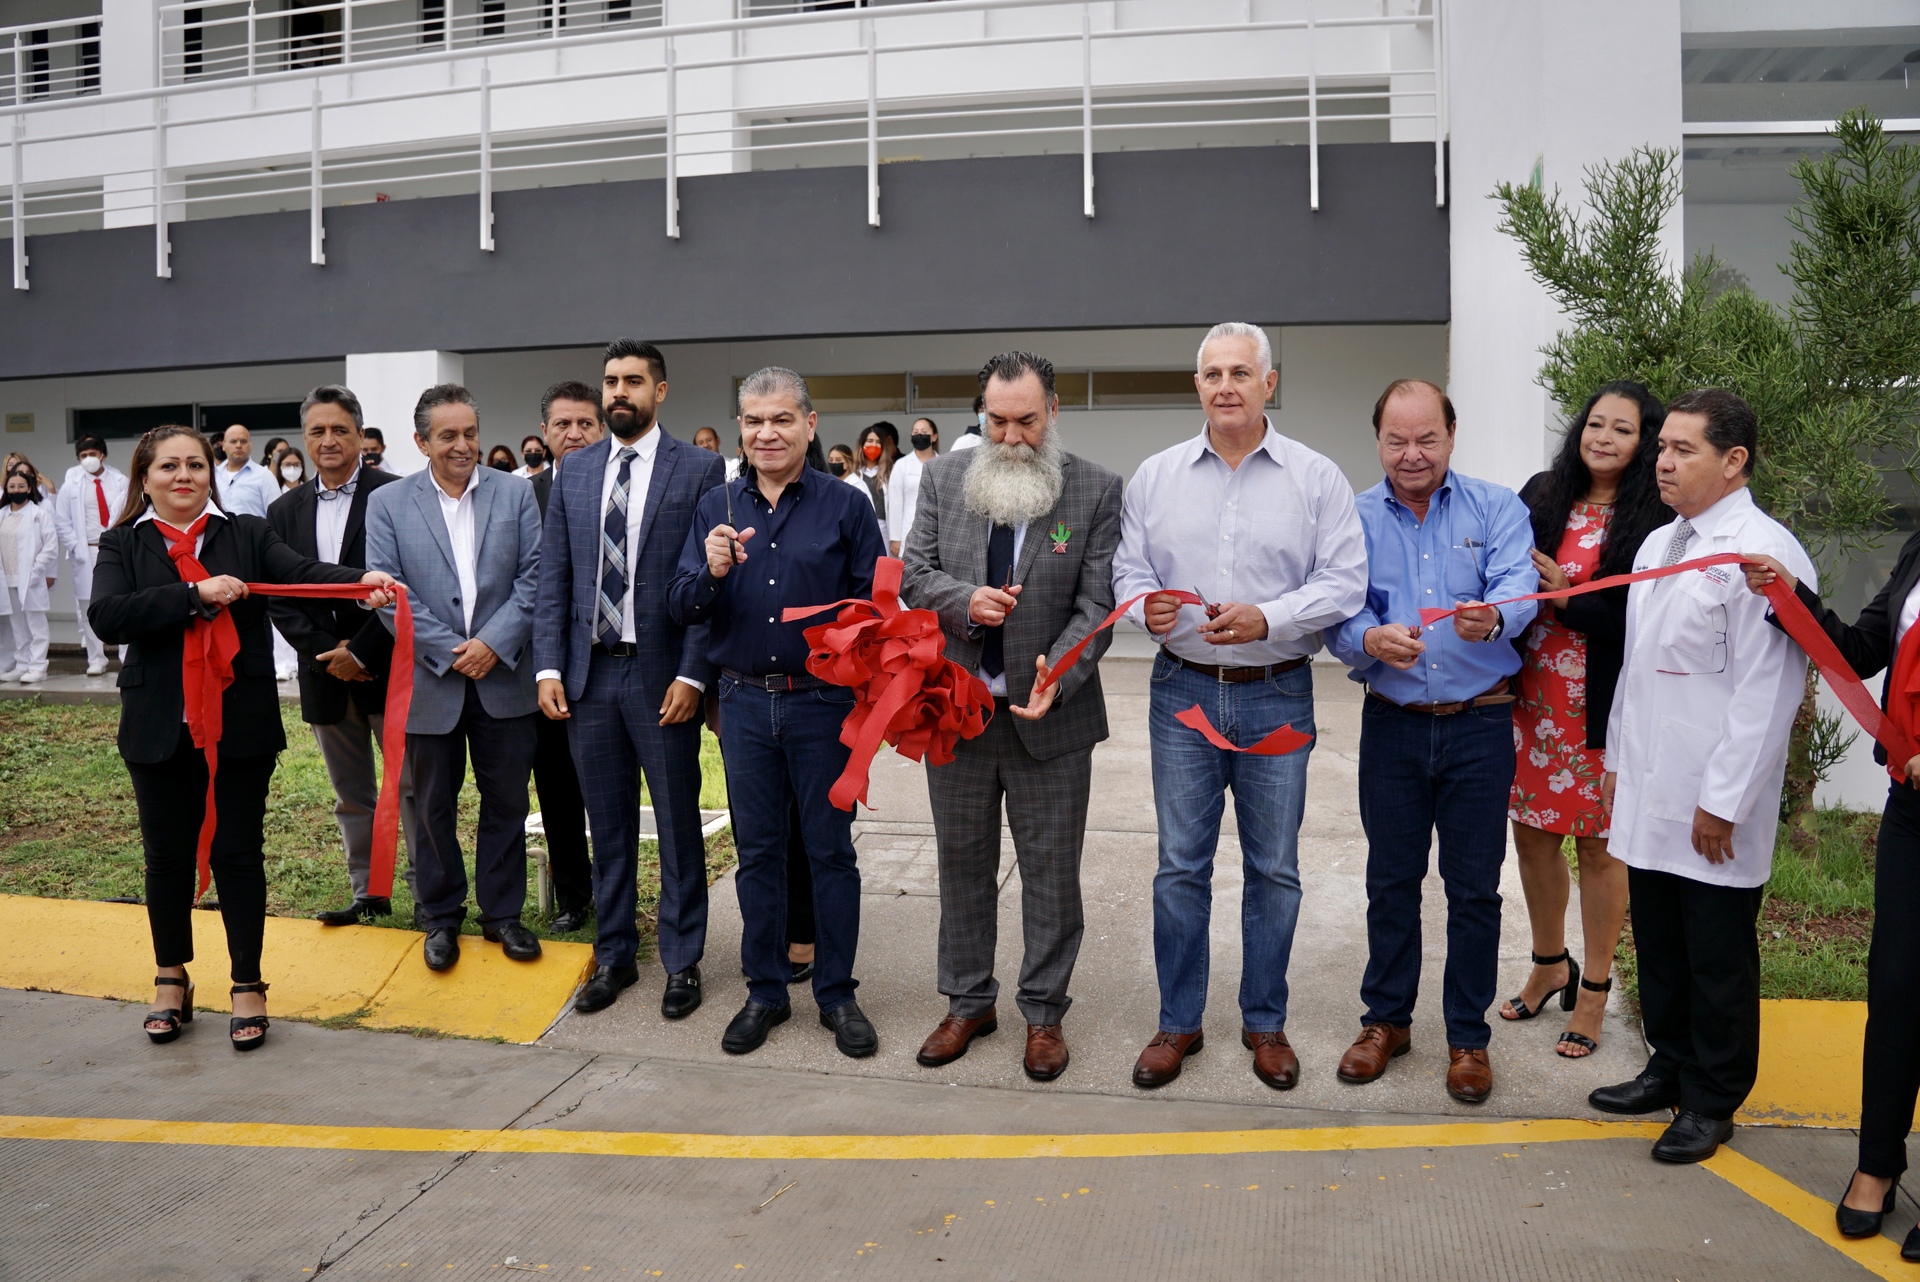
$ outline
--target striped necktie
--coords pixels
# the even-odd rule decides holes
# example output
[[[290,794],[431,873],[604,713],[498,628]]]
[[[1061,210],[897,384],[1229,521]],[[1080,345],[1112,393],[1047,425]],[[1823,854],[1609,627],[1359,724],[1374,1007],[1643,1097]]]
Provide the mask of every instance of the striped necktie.
[[[1686,548],[1694,533],[1694,529],[1689,520],[1682,518],[1676,526],[1661,564],[1666,567],[1680,563]]]
[[[623,621],[623,604],[627,591],[628,557],[627,540],[631,469],[637,450],[626,446],[617,455],[620,465],[607,505],[603,525],[602,552],[602,572],[599,588],[597,635],[603,644],[611,648],[622,641]]]

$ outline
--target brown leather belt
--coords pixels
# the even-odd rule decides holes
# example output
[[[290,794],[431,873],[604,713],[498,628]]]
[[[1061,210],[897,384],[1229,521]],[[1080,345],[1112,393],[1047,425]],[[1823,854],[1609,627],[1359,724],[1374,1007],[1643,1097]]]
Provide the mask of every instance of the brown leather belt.
[[[1405,711],[1422,714],[1440,716],[1451,715],[1475,708],[1511,703],[1517,697],[1510,690],[1509,680],[1504,678],[1484,693],[1470,700],[1428,704],[1397,704],[1368,687],[1367,696]]]
[[[1200,674],[1224,683],[1244,683],[1265,680],[1272,676],[1294,670],[1307,664],[1311,660],[1305,657],[1265,666],[1246,666],[1232,667],[1199,663],[1187,660],[1163,647],[1162,653],[1176,664]]]

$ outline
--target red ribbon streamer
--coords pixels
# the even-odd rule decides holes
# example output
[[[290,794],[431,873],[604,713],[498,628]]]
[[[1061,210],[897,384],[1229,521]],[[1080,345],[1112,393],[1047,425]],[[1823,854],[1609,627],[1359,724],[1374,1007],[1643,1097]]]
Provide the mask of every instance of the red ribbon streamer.
[[[208,771],[207,795],[197,849],[198,883],[196,898],[205,893],[211,881],[210,851],[217,824],[215,796],[219,743],[223,733],[223,697],[233,678],[232,662],[240,648],[237,630],[227,609],[210,619],[196,618],[188,627],[183,648],[183,685],[186,717],[194,744],[205,752]],[[390,899],[397,851],[399,820],[399,784],[404,764],[406,729],[413,684],[414,623],[406,588],[397,584],[391,590],[396,598],[395,641],[385,706],[382,782],[374,820],[369,895]],[[356,600],[382,589],[366,584],[247,584],[250,595]]]
[[[1877,701],[1795,593],[1778,576],[1763,590],[1784,630],[1811,659],[1835,695],[1860,726],[1888,750],[1890,771],[1896,779],[1905,779],[1904,763],[1916,754],[1916,745],[1906,740],[1884,714]],[[1722,565],[1750,563],[1741,553],[1719,553],[1674,564],[1593,580],[1561,590],[1535,593],[1486,604],[1495,606],[1537,600],[1559,599]],[[1460,607],[1420,610],[1423,628],[1453,615]]]

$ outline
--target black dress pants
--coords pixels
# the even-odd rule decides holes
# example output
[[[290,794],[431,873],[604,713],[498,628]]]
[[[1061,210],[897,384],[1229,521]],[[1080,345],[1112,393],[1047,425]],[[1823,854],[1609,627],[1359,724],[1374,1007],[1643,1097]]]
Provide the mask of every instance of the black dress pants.
[[[415,860],[420,918],[424,929],[459,928],[465,920],[468,882],[458,838],[458,803],[470,751],[479,805],[475,855],[475,894],[483,926],[520,919],[526,892],[525,823],[528,812],[528,784],[535,754],[537,713],[497,719],[485,711],[474,683],[467,679],[463,712],[453,731],[445,734],[408,734],[406,752],[412,764],[421,848]]]
[[[568,722],[535,716],[536,740],[533,774],[545,834],[556,904],[559,911],[584,911],[593,907],[593,887],[585,808],[568,737]]]
[[[1760,1029],[1760,968],[1756,924],[1765,889],[1713,885],[1673,874],[1629,868],[1629,886],[1645,1036],[1654,1049],[1648,1067],[1657,1077],[1680,1083],[1682,1108],[1718,1120],[1731,1119],[1748,1097],[1757,1076]]]
[[[197,839],[204,816],[207,785],[206,759],[183,722],[174,755],[159,763],[127,762],[141,826],[145,863],[145,894],[157,967],[182,966],[193,961],[192,907],[197,893]],[[217,825],[209,858],[226,934],[234,984],[259,982],[266,902],[263,848],[263,822],[269,785],[278,758],[273,754],[238,757],[221,754],[215,784]]]
[[[1897,1179],[1907,1167],[1906,1140],[1911,1129],[1920,1085],[1920,931],[1914,928],[1920,914],[1920,791],[1903,783],[1891,787],[1878,837],[1875,876],[1875,920],[1868,962],[1868,1014],[1863,1053],[1863,1089],[1858,1166],[1864,1174]]]

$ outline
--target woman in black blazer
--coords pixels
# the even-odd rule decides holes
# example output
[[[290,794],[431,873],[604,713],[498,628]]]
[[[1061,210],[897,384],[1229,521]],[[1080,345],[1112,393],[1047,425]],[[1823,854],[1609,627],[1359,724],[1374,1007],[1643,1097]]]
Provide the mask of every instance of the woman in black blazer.
[[[1906,1145],[1920,1088],[1920,933],[1913,924],[1920,919],[1920,756],[1904,763],[1904,781],[1891,783],[1877,839],[1875,874],[1875,917],[1868,962],[1868,1015],[1863,1048],[1862,1106],[1857,1169],[1835,1213],[1840,1231],[1847,1237],[1878,1236],[1906,1165]],[[1778,575],[1794,590],[1858,676],[1868,678],[1892,668],[1902,643],[1920,613],[1920,533],[1903,545],[1891,577],[1851,627],[1773,557],[1745,567],[1749,586],[1758,594]],[[1920,1263],[1920,1225],[1906,1234],[1902,1257]],[[1875,761],[1887,765],[1887,750],[1876,743]]]
[[[193,990],[184,965],[192,959],[191,909],[196,896],[197,846],[207,792],[207,764],[186,723],[182,655],[190,625],[229,610],[241,644],[224,698],[215,800],[217,827],[210,852],[235,980],[231,1037],[236,1049],[251,1050],[263,1042],[268,1024],[260,966],[266,901],[262,828],[268,787],[278,752],[285,747],[265,599],[248,596],[247,581],[275,583],[368,583],[390,588],[390,576],[306,559],[284,544],[261,517],[224,514],[211,490],[214,460],[209,441],[189,427],[163,426],[142,437],[133,454],[127,506],[100,541],[88,622],[105,642],[129,646],[119,680],[122,712],[117,741],[136,794],[146,865],[146,898],[157,963],[156,998],[143,1026],[154,1042],[170,1042],[191,1019]],[[174,555],[193,560],[196,556],[206,576],[189,583]],[[385,605],[387,595],[377,592],[369,605]]]

